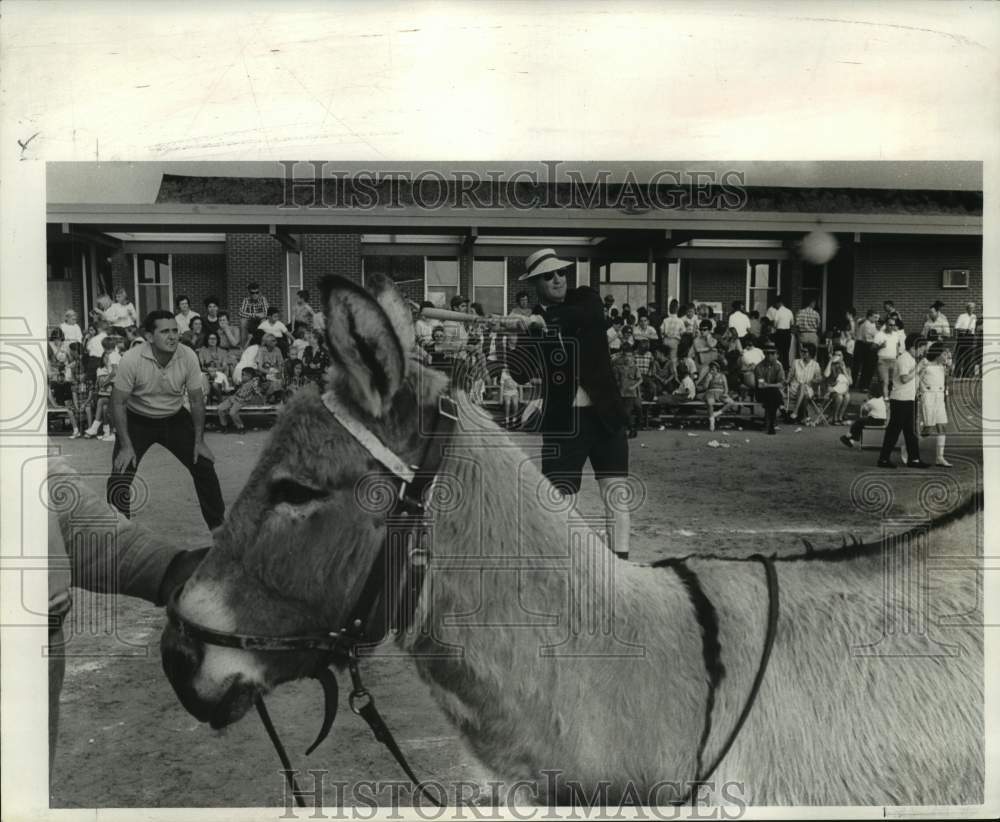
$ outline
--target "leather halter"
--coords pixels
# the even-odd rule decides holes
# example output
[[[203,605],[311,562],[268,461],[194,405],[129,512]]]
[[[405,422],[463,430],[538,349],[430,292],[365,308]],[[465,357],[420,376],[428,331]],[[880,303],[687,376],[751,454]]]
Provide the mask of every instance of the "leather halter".
[[[332,632],[298,635],[264,635],[222,631],[205,626],[180,615],[176,601],[183,589],[175,589],[167,606],[168,620],[181,635],[206,644],[252,651],[320,652],[328,657],[328,662],[348,660],[355,646],[364,642],[379,642],[385,637],[374,632],[383,625],[403,629],[412,624],[430,552],[428,544],[413,544],[412,540],[391,540],[388,529],[380,553],[374,562],[350,617],[342,629]],[[404,462],[385,449],[395,460],[379,459],[381,463],[398,477],[399,485],[393,509],[387,518],[389,522],[406,522],[414,530],[425,524],[430,517],[429,496],[457,421],[457,406],[449,396],[439,398],[438,414],[420,465],[403,470]],[[357,423],[338,409],[335,415],[353,435]],[[400,568],[402,578],[387,578],[386,569]],[[380,605],[385,609],[381,621],[376,612]],[[408,549],[405,558],[398,556],[403,549]],[[328,409],[332,403],[324,396]]]
[[[370,454],[399,480],[394,505],[387,519],[385,539],[345,627],[335,632],[277,636],[220,631],[200,624],[180,615],[177,601],[182,589],[174,589],[166,608],[168,620],[180,635],[205,644],[261,652],[318,652],[322,658],[312,676],[323,685],[325,700],[324,720],[317,738],[305,753],[309,754],[326,738],[337,712],[338,686],[328,666],[335,662],[347,662],[354,686],[349,699],[351,709],[367,721],[377,739],[385,745],[425,798],[433,804],[439,803],[423,789],[375,707],[374,699],[362,684],[358,667],[358,645],[379,643],[391,632],[402,633],[413,624],[430,554],[429,539],[424,538],[430,518],[432,490],[457,422],[457,403],[446,394],[439,398],[437,416],[419,465],[410,467],[348,413],[330,391],[323,395],[324,406]],[[295,781],[288,757],[266,710],[262,697],[257,698],[256,707],[266,730],[279,755],[287,781],[299,806],[304,806],[303,796]]]

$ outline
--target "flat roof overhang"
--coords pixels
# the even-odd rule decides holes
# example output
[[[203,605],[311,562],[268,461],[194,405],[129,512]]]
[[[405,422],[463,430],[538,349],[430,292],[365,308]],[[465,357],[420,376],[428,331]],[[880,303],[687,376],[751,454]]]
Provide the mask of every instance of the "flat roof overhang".
[[[982,236],[983,218],[978,215],[875,214],[832,214],[691,210],[652,210],[637,214],[613,209],[477,209],[444,207],[432,210],[413,208],[342,209],[298,207],[169,204],[125,205],[52,203],[47,208],[47,223],[61,226],[62,234],[103,234],[127,232],[210,233],[266,233],[287,235],[300,233],[465,234],[603,236],[644,232],[667,239],[674,233],[684,236],[779,236],[805,233],[819,229],[835,233],[872,234]]]

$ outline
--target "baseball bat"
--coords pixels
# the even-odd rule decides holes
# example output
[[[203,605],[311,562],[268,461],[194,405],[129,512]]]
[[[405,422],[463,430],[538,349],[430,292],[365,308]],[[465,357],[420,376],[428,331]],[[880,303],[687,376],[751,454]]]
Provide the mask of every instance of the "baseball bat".
[[[491,323],[515,327],[524,325],[524,318],[520,317],[482,316],[476,314],[436,308],[423,308],[420,313],[423,319],[472,323]]]

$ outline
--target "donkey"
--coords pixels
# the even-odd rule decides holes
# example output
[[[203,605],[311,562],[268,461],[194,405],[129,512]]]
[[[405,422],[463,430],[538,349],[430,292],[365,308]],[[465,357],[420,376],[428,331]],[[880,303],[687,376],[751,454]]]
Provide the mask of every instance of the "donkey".
[[[774,602],[765,562],[692,557],[656,568],[615,559],[592,524],[564,502],[520,448],[458,395],[458,427],[437,471],[447,491],[433,493],[432,551],[410,628],[395,636],[485,768],[511,783],[532,785],[531,796],[541,803],[564,803],[570,790],[604,791],[610,802],[725,801],[737,789],[748,804],[976,804],[984,800],[983,657],[981,628],[958,627],[948,634],[952,654],[930,653],[918,632],[884,632],[883,553],[879,545],[857,546],[847,553],[818,551],[773,562],[781,600],[775,621],[769,623],[769,602]],[[438,416],[449,379],[415,361],[410,312],[390,282],[378,281],[369,292],[343,279],[327,278],[322,289],[331,359],[324,392],[305,390],[289,403],[205,560],[175,601],[177,615],[220,632],[282,637],[336,632],[350,620],[385,537],[388,508],[371,503],[391,467],[419,465],[427,422]],[[288,681],[312,675],[326,661],[317,650],[274,652],[203,644],[168,624],[160,643],[164,668],[185,708],[217,729],[240,719],[261,695]],[[970,505],[967,515],[953,515],[930,530],[932,549],[976,540],[977,519]],[[971,585],[933,588],[936,612],[958,614],[977,601]],[[769,634],[774,643],[743,730],[730,739],[755,683]],[[686,786],[705,776],[704,765],[724,753],[708,787],[694,796]],[[896,608],[900,621],[921,619],[913,602]]]

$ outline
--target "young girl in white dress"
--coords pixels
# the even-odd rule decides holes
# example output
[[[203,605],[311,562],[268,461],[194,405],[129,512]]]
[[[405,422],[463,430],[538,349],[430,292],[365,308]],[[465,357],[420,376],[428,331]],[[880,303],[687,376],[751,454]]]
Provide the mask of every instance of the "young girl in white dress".
[[[946,378],[947,374],[945,366],[941,361],[943,346],[936,342],[929,347],[919,371],[919,381],[918,385],[920,414],[925,437],[929,435],[932,428],[936,431],[936,465],[946,467],[951,465],[945,458],[944,454],[947,420],[945,399],[946,395]]]

